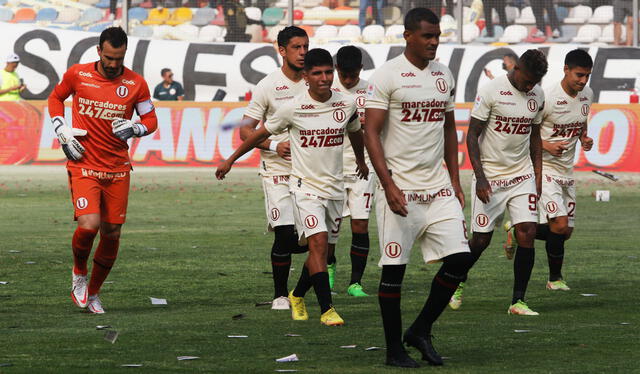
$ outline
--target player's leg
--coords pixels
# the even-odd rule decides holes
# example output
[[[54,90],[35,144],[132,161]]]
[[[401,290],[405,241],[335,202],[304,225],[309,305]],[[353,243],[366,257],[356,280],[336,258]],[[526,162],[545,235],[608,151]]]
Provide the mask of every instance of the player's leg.
[[[550,231],[547,238],[545,247],[547,254],[549,269],[549,278],[546,287],[549,290],[559,290],[568,291],[569,289],[563,279],[562,272],[562,268],[564,257],[564,244],[569,233],[570,229],[567,216],[559,216],[549,219],[549,225]]]
[[[355,297],[364,297],[369,296],[363,291],[362,282],[362,278],[366,267],[369,251],[368,219],[356,219],[352,218],[351,222],[352,238],[350,254],[351,264],[351,277],[348,290],[348,294]]]

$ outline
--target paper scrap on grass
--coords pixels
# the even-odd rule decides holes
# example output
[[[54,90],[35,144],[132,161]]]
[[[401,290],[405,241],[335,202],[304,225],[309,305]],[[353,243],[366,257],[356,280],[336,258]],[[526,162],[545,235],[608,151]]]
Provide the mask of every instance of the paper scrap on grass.
[[[116,331],[106,331],[105,336],[104,334],[104,339],[109,342],[113,344],[114,344],[118,337],[118,332]]]
[[[21,251],[17,250],[9,250],[9,253],[21,253]]]
[[[292,354],[291,355],[276,359],[276,362],[291,362],[300,361],[296,353]]]
[[[242,319],[246,317],[246,315],[241,313],[242,314],[237,314],[232,316],[232,320],[237,320]]]
[[[141,367],[144,365],[140,364],[125,364],[121,365],[121,367]]]
[[[181,361],[186,360],[195,360],[200,358],[201,357],[193,356],[179,356],[178,355],[177,360]]]
[[[344,346],[340,346],[340,348],[345,349],[352,349],[357,347],[357,345],[342,345]]]
[[[610,200],[610,191],[608,190],[597,190],[596,193],[596,201],[603,202],[609,202]]]
[[[279,372],[284,372],[282,373],[291,372],[296,372],[299,370],[293,369],[277,369],[274,371]]]
[[[167,300],[162,298],[156,298],[150,297],[150,298],[152,305],[167,305]]]
[[[0,281],[0,285],[6,285],[10,282],[7,281]]]
[[[107,325],[97,325],[96,328],[96,330],[103,330],[111,328],[113,326]]]
[[[284,335],[286,336],[284,337],[300,337],[303,335],[297,334],[293,334],[289,333]]]
[[[107,281],[103,282],[103,284],[112,284],[115,282],[113,281]]]
[[[374,351],[381,350],[384,348],[373,346],[365,348],[365,351]]]
[[[32,261],[29,261],[25,262],[25,264],[36,264],[36,262]]]
[[[11,363],[0,363],[0,367],[10,367],[14,365]]]
[[[513,331],[516,333],[527,333],[531,331],[529,330],[527,330],[517,329]]]
[[[632,323],[626,322],[621,322],[620,325],[629,325]]]
[[[579,295],[586,297],[591,297],[598,296],[597,294],[585,293],[583,293]]]
[[[338,295],[338,293],[337,292],[331,291],[331,295]]]
[[[248,338],[248,336],[246,335],[229,335],[226,337],[231,338]]]
[[[270,301],[266,301],[264,302],[259,302],[255,303],[255,306],[258,307],[263,306],[270,305],[273,303]]]

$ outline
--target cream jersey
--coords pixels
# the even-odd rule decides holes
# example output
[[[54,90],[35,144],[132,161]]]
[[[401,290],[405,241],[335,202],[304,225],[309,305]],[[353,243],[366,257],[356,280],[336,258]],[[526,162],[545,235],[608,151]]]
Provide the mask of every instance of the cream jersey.
[[[544,105],[544,92],[538,84],[530,92],[522,92],[516,89],[505,75],[494,79],[479,89],[471,114],[472,117],[482,121],[487,121],[487,125],[480,136],[479,143],[481,162],[486,178],[490,180],[507,179],[514,177],[533,173],[533,167],[530,155],[530,137],[532,124],[540,124],[542,120],[542,112]]]
[[[343,200],[344,196],[343,167],[343,144],[346,131],[353,132],[358,131],[361,127],[357,113],[357,109],[353,100],[336,92],[332,92],[331,98],[325,102],[319,102],[311,98],[310,93],[306,91],[278,109],[270,121],[265,124],[266,129],[272,134],[279,134],[289,132],[292,160],[292,169],[289,183],[291,191],[298,191],[315,195],[326,199],[337,200]]]
[[[366,91],[368,83],[365,79],[360,79],[356,85],[350,89],[346,89],[341,83],[336,74],[334,80],[332,89],[334,92],[338,92],[346,96],[350,96],[352,100],[354,100],[357,107],[359,117],[363,119],[364,115],[366,96]],[[344,143],[343,168],[344,175],[355,175],[357,167],[355,154],[351,145],[349,138],[345,136]],[[365,150],[365,155],[366,163],[370,166],[370,161]]]
[[[444,132],[445,112],[454,111],[454,79],[449,69],[439,62],[431,61],[425,69],[421,70],[413,65],[403,54],[388,61],[375,71],[369,82],[365,107],[370,108],[387,110],[387,116],[381,134],[381,140],[387,165],[397,186],[403,190],[425,190],[438,189],[450,184],[450,177],[444,165]]]
[[[544,88],[546,103],[543,113],[543,123],[541,129],[542,140],[549,142],[568,142],[567,148],[559,158],[543,150],[543,171],[548,174],[563,176],[572,176],[576,147],[579,138],[587,121],[593,99],[593,92],[590,87],[586,87],[574,97],[569,96],[559,82],[549,87]]]
[[[276,110],[284,104],[303,92],[307,89],[304,79],[294,82],[284,75],[280,68],[265,77],[257,84],[252,93],[252,99],[248,107],[246,108],[245,115],[257,120],[267,122],[271,121]],[[261,150],[260,174],[264,176],[289,175],[291,171],[291,162],[284,159],[275,152],[267,150]],[[268,138],[273,141],[284,142],[289,140],[288,134],[285,132],[275,136]]]

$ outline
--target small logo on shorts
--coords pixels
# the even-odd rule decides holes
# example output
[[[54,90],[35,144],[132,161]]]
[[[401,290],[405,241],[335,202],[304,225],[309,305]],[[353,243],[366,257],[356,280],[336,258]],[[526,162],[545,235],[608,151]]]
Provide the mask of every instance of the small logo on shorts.
[[[76,200],[76,205],[77,209],[81,210],[87,208],[88,204],[88,200],[86,198],[82,197],[81,197]]]
[[[551,201],[546,204],[546,208],[547,212],[551,213],[555,213],[558,209],[558,208],[557,204],[553,201]]]
[[[385,254],[390,258],[395,258],[399,257],[402,252],[402,249],[400,245],[396,242],[389,242],[385,247]]]
[[[313,215],[308,215],[305,219],[305,226],[310,229],[314,229],[316,227],[318,223],[318,219]]]
[[[476,224],[481,227],[484,227],[488,225],[489,221],[489,219],[487,215],[483,214],[480,214],[476,216]]]
[[[278,209],[277,208],[273,208],[271,211],[271,217],[273,221],[277,221],[279,219],[280,215],[280,213]]]

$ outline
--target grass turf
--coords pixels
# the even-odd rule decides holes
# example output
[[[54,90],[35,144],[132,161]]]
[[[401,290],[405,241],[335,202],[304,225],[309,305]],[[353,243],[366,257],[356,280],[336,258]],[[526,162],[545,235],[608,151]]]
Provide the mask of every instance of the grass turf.
[[[70,240],[75,226],[63,167],[0,167],[0,280],[10,284],[0,286],[0,373],[119,373],[124,372],[157,373],[269,373],[281,368],[320,373],[377,373],[406,371],[384,367],[384,350],[364,351],[367,346],[385,346],[376,297],[356,299],[345,296],[350,269],[348,251],[351,236],[345,224],[339,245],[336,306],[347,325],[330,329],[319,324],[319,312],[313,290],[306,297],[310,321],[291,322],[288,312],[271,311],[268,306],[255,307],[256,302],[270,301],[272,294],[269,255],[273,235],[266,232],[261,188],[254,170],[234,170],[225,182],[215,182],[212,169],[137,169],[133,175],[128,221],[124,228],[119,258],[101,293],[107,315],[87,315],[72,304],[69,295],[71,261]],[[512,282],[512,263],[506,260],[502,251],[502,235],[498,235],[471,273],[461,311],[446,311],[434,328],[436,348],[447,358],[439,373],[635,373],[640,353],[637,285],[640,280],[636,230],[640,219],[637,175],[624,175],[617,184],[587,173],[579,174],[577,230],[566,246],[564,274],[572,290],[566,293],[545,291],[547,266],[544,243],[537,241],[537,260],[528,291],[528,304],[542,315],[538,317],[507,316]],[[403,285],[403,312],[405,328],[421,309],[437,266],[422,264],[418,251],[414,251]],[[366,291],[375,296],[380,271],[376,264],[379,258],[375,219],[371,219],[371,254],[363,282]],[[120,334],[114,345],[105,341],[95,325],[109,325]],[[613,191],[610,203],[595,202],[592,193],[599,188]],[[290,287],[296,283],[304,256],[295,255]],[[276,363],[273,359],[296,353],[301,361],[293,363]],[[167,307],[152,306],[148,297],[167,298]],[[469,198],[469,172],[463,173],[464,189]],[[194,361],[177,361],[183,355],[201,357]],[[143,364],[141,368],[123,368],[122,364]],[[234,334],[249,335],[244,339],[226,338]],[[419,360],[419,354],[410,348],[410,355]],[[356,343],[356,349],[338,348]],[[284,337],[289,332],[302,337]],[[231,317],[240,314],[245,317],[235,320]]]

